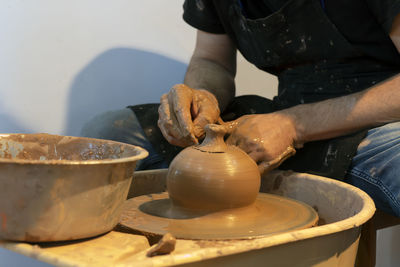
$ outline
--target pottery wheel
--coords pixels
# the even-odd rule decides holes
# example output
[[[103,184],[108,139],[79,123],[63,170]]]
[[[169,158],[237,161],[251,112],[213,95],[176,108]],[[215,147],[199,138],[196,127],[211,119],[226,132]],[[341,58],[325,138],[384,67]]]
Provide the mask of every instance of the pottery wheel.
[[[284,232],[308,228],[316,225],[318,220],[318,216],[315,210],[309,206],[301,202],[280,196],[263,193],[260,192],[254,204],[246,207],[226,210],[215,212],[198,212],[174,206],[168,197],[168,192],[159,194],[145,195],[130,199],[126,201],[122,214],[120,224],[131,229],[147,234],[154,234],[163,235],[168,232],[178,238],[185,239],[207,239],[211,240],[242,239],[261,237]]]

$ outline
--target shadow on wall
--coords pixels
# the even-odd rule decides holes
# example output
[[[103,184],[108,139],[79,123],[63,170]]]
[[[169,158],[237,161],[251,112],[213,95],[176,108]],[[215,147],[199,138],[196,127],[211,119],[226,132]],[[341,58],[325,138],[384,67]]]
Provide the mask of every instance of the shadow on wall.
[[[0,129],[0,133],[32,133],[32,130],[30,130],[18,123],[17,120],[8,114],[0,114],[0,123],[1,121]]]
[[[130,48],[117,48],[106,51],[97,57],[78,73],[71,86],[69,92],[68,109],[66,112],[66,126],[62,134],[75,136],[79,135],[81,128],[89,119],[102,112],[115,109],[121,109],[129,105],[149,103],[158,103],[161,95],[169,90],[172,85],[182,82],[187,65],[184,63],[158,54]]]

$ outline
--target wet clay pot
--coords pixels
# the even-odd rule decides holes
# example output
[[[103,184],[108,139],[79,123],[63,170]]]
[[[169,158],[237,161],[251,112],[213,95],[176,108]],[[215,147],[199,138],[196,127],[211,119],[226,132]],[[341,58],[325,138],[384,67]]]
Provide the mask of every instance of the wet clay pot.
[[[234,146],[230,146],[226,145],[223,138],[226,133],[226,127],[219,125],[211,124],[206,126],[206,137],[202,144],[189,147],[185,149],[174,158],[170,165],[167,177],[167,187],[170,198],[174,205],[190,209],[203,210],[218,210],[242,207],[252,204],[256,200],[260,186],[260,174],[256,163],[242,150]]]

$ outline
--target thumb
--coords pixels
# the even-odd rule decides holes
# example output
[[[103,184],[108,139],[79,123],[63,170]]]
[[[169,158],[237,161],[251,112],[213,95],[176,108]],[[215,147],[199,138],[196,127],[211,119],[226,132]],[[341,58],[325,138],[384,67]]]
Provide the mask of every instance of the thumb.
[[[204,129],[207,124],[212,124],[218,121],[208,114],[204,112],[200,112],[197,117],[193,122],[194,128],[194,133],[196,137],[200,137],[204,136],[205,132],[205,130]]]
[[[223,124],[226,128],[227,130],[227,134],[229,134],[229,135],[233,133],[233,132],[237,127],[239,123],[243,120],[243,117],[241,117],[237,119],[232,121],[227,122],[223,122]]]
[[[276,168],[280,165],[288,158],[294,155],[295,155],[296,151],[293,147],[293,146],[290,145],[283,153],[274,159],[270,161],[265,161],[258,164],[259,170],[261,174],[267,173],[268,172]]]

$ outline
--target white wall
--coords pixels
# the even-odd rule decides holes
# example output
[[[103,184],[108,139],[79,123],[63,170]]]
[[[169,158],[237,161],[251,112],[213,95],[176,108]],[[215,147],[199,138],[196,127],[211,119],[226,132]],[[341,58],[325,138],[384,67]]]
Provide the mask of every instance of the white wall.
[[[160,95],[165,92],[175,83],[181,82],[194,45],[194,31],[181,20],[183,0],[176,1],[160,0],[143,1],[137,0],[71,0],[67,1],[45,0],[32,1],[22,0],[0,0],[0,132],[44,132],[69,135],[78,135],[82,124],[94,115],[109,109],[121,108],[128,105],[152,102],[158,102]],[[259,71],[239,56],[238,62],[237,95],[249,93],[272,97],[276,90],[276,79]],[[398,238],[394,238],[392,233],[399,237],[399,227],[379,235],[378,266],[400,266],[400,260],[392,247],[398,247]],[[0,249],[0,266],[47,266]]]
[[[163,0],[141,1],[137,0],[97,1],[92,0],[80,1],[76,0],[64,1],[45,0],[35,1],[24,1],[2,0],[0,4],[0,76],[0,132],[43,132],[73,135],[77,135],[83,123],[96,114],[102,111],[139,103],[158,102],[161,94],[169,89],[171,85],[181,81],[194,44],[194,31],[181,20],[183,1],[167,1]]]
[[[89,117],[103,110],[123,107],[130,104],[158,101],[161,93],[165,91],[175,82],[181,80],[194,43],[194,32],[181,21],[182,1],[169,1],[155,0],[149,1],[129,0],[101,1],[85,0],[56,1],[52,0],[28,1],[1,0],[0,5],[0,76],[0,132],[43,132],[69,134],[77,134],[82,122]]]

